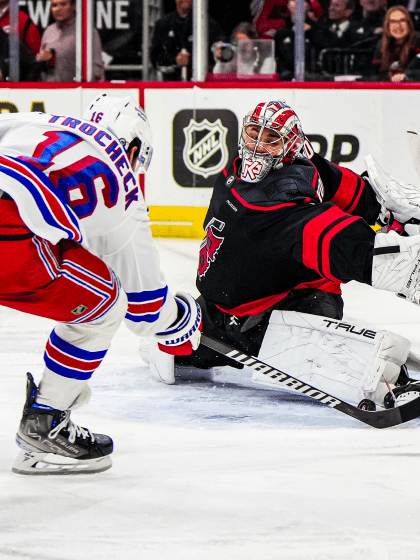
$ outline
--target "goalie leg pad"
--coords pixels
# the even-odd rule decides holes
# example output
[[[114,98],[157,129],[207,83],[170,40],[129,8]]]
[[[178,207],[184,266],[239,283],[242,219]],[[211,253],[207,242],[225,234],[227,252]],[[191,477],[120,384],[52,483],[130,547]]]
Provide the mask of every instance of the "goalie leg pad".
[[[178,308],[178,317],[174,324],[164,331],[154,334],[158,341],[159,349],[164,352],[175,355],[188,355],[198,348],[200,341],[202,322],[201,308],[195,299],[185,292],[177,292],[175,298]]]
[[[140,340],[140,354],[143,360],[149,365],[151,376],[161,382],[168,384],[175,384],[175,356],[161,351],[157,342],[153,337],[150,338],[145,338]]]
[[[385,396],[389,391],[388,385],[394,387],[401,370],[401,366],[405,364],[409,356],[411,344],[410,341],[394,333],[387,331],[378,331],[376,338],[377,340],[373,351],[371,359],[366,369],[365,374],[362,380],[362,388],[366,397],[379,404],[382,403]]]
[[[383,397],[389,391],[386,382],[392,386],[398,377],[401,365],[406,361],[411,343],[406,339],[388,331],[375,331],[367,327],[325,317],[290,311],[273,311],[258,357],[267,364],[283,371],[299,380],[336,397],[357,405],[364,397],[373,400],[383,408]],[[270,378],[256,371],[252,374],[254,382],[270,385]]]

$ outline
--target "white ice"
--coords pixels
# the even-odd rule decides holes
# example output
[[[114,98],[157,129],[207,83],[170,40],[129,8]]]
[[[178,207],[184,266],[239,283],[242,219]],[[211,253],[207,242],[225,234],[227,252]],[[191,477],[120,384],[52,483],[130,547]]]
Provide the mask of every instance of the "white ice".
[[[2,308],[0,312],[0,450],[0,558],[7,560],[261,560],[418,560],[420,553],[420,419],[388,430],[376,430],[300,395],[221,383],[204,379],[165,386],[150,378],[147,366],[139,359],[137,339],[124,326],[120,329],[105,360],[91,381],[94,395],[89,405],[73,413],[74,422],[114,437],[113,469],[97,475],[39,477],[14,475],[10,470],[18,450],[13,440],[24,401],[26,371],[31,371],[38,380],[43,366],[43,347],[54,323]],[[351,283],[345,287],[345,318],[370,326],[388,328],[410,338],[420,353],[420,308],[372,288]],[[162,265],[173,290],[182,289],[197,294],[194,283],[199,241],[157,240],[162,255]]]

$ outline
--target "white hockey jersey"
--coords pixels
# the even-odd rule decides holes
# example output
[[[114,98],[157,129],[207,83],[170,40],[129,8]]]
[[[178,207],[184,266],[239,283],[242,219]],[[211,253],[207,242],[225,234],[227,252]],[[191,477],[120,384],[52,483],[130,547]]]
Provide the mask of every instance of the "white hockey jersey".
[[[0,116],[0,188],[11,196],[17,204],[21,217],[31,231],[56,245],[61,239],[69,239],[82,244],[93,253],[104,260],[117,274],[128,297],[127,326],[139,335],[148,336],[165,329],[176,320],[177,306],[160,269],[159,255],[152,238],[146,204],[123,147],[112,133],[94,123],[66,116],[37,113],[18,113]]]

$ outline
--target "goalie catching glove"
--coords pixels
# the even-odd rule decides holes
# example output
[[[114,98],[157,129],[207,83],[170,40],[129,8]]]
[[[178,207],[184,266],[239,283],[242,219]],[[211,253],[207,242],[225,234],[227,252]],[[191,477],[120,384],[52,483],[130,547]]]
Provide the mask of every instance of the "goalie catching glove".
[[[159,349],[163,352],[174,355],[188,355],[198,348],[200,342],[202,323],[202,316],[200,306],[193,297],[184,292],[177,292],[174,298],[178,307],[178,316],[175,322],[167,329],[154,335],[158,342]]]
[[[369,182],[376,195],[377,200],[381,205],[381,212],[378,220],[380,225],[387,225],[396,230],[400,233],[404,231],[409,235],[414,235],[420,233],[419,225],[420,215],[420,189],[417,187],[396,179],[385,172],[378,164],[371,155],[365,157],[365,161]]]

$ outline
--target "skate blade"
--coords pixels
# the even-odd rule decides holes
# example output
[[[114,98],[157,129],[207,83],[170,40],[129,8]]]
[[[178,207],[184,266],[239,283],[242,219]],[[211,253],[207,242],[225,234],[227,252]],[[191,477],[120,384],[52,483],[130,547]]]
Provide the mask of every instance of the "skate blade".
[[[44,475],[63,475],[86,474],[92,474],[102,472],[108,470],[112,465],[111,456],[107,456],[89,460],[79,460],[48,453],[37,453],[21,450],[13,465],[12,471],[17,474],[41,476]]]

